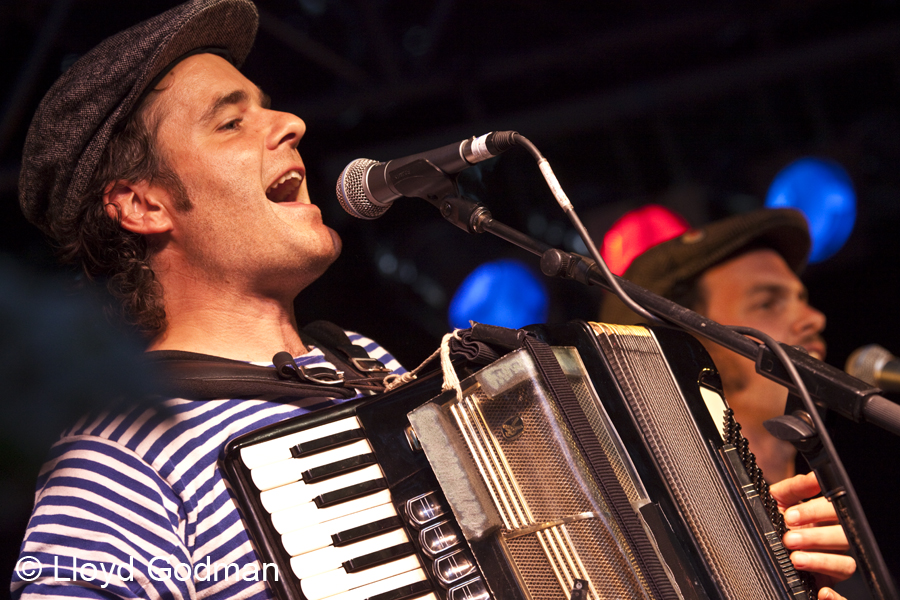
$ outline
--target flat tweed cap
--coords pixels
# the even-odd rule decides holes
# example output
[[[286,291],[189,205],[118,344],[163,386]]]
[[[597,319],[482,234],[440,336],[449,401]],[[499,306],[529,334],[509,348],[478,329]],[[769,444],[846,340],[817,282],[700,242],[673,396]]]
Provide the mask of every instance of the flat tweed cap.
[[[675,286],[738,254],[743,250],[758,247],[771,248],[780,254],[791,269],[798,274],[805,267],[811,243],[807,222],[802,213],[793,209],[763,209],[714,222],[700,229],[693,229],[675,238],[652,247],[636,258],[625,272],[624,278],[666,298]],[[602,304],[600,318],[602,322],[618,324],[634,324],[643,320],[613,296],[607,294]]]
[[[57,80],[42,100],[31,123],[25,143],[19,183],[20,205],[27,219],[53,238],[53,224],[78,212],[78,199],[84,194],[111,137],[128,116],[154,78],[176,59],[198,48],[219,48],[228,51],[235,65],[240,67],[251,48],[257,31],[258,15],[255,5],[250,0],[192,0],[108,38],[77,61]]]

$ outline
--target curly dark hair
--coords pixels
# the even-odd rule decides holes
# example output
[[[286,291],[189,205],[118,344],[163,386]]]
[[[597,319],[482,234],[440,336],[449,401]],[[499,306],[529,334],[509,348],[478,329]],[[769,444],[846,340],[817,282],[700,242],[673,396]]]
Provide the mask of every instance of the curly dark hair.
[[[153,183],[161,186],[172,195],[176,210],[187,211],[192,208],[184,184],[168,163],[155,141],[164,108],[157,91],[148,94],[111,139],[85,193],[80,199],[80,210],[73,218],[61,221],[53,228],[53,238],[60,240],[59,253],[64,262],[79,264],[90,279],[106,279],[108,290],[120,301],[121,311],[126,320],[151,337],[165,329],[166,321],[162,289],[150,265],[155,249],[146,236],[121,228],[121,211],[117,205],[104,203],[104,195],[116,181]],[[109,209],[115,210],[116,216],[112,217]]]

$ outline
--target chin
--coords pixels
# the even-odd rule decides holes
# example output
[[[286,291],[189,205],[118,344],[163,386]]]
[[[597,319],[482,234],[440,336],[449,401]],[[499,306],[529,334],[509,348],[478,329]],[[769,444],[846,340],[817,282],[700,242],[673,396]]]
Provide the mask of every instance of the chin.
[[[327,228],[329,235],[321,237],[315,250],[309,248],[307,256],[307,272],[317,278],[324,274],[340,255],[342,248],[342,242],[340,237],[334,230]]]
[[[332,260],[336,259],[340,254],[342,250],[342,241],[339,235],[334,229],[328,228],[331,237],[333,249]]]

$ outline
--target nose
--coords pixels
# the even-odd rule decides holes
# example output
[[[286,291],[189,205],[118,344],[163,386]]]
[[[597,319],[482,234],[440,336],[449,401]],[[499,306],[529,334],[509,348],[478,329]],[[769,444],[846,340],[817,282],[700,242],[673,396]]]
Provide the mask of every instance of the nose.
[[[825,329],[826,323],[826,316],[820,311],[808,304],[804,303],[801,313],[794,325],[795,332],[798,336],[803,337],[820,334]]]
[[[273,150],[284,144],[289,144],[292,148],[296,148],[306,131],[306,126],[304,121],[295,115],[283,112],[271,111],[272,115],[272,125],[267,140],[267,148]]]

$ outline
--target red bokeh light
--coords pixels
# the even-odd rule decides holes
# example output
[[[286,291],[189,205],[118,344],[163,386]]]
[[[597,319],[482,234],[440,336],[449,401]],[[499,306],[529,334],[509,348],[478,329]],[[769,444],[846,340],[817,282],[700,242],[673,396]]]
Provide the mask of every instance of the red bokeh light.
[[[628,212],[617,221],[604,236],[601,251],[602,256],[614,274],[622,276],[635,257],[655,245],[673,238],[690,229],[690,225],[682,216],[660,205],[650,204]]]

